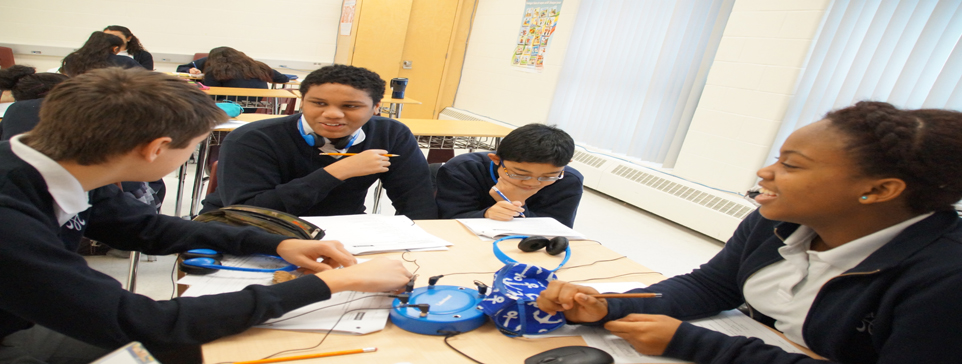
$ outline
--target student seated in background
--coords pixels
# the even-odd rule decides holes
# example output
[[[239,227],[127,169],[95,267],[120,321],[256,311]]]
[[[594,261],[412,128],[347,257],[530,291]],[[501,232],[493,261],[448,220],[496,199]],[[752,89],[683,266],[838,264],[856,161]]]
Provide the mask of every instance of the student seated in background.
[[[0,90],[11,91],[15,102],[8,107],[0,124],[2,140],[6,140],[13,136],[30,130],[39,120],[39,111],[43,97],[55,86],[67,79],[66,75],[54,73],[37,73],[33,67],[16,65],[0,70]]]
[[[129,57],[116,55],[124,45],[123,39],[114,35],[98,31],[92,33],[88,39],[82,47],[66,56],[62,61],[60,72],[69,76],[74,76],[82,74],[89,70],[110,67],[135,68],[142,68],[141,64]]]
[[[119,50],[118,56],[130,56],[144,68],[148,70],[154,70],[154,62],[151,53],[145,50],[137,37],[133,35],[131,31],[127,27],[116,25],[107,26],[103,31],[104,33],[111,34],[119,37],[124,41],[124,45]]]
[[[602,325],[629,342],[641,353],[667,356],[698,363],[826,363],[800,354],[791,354],[754,338],[732,337],[680,321],[706,317],[747,304],[753,318],[784,333],[787,338],[836,363],[951,363],[962,359],[962,331],[958,330],[962,317],[962,221],[952,205],[962,199],[962,113],[944,110],[901,110],[882,102],[864,102],[826,114],[824,119],[796,130],[785,142],[777,162],[758,171],[762,193],[755,198],[762,206],[743,221],[718,255],[694,271],[633,292],[659,292],[664,297],[641,299],[599,299],[587,296],[596,290],[560,281],[552,281],[536,302],[546,312],[563,311],[569,322]]]
[[[267,89],[269,82],[278,83],[288,82],[289,78],[262,62],[254,60],[242,52],[229,47],[219,47],[211,50],[202,68],[204,74],[203,85],[211,86]]]
[[[360,214],[365,212],[364,202],[369,188],[380,179],[398,213],[413,219],[435,219],[437,215],[427,163],[413,135],[406,126],[392,119],[376,116],[385,90],[385,81],[368,69],[342,65],[325,66],[309,74],[301,84],[303,113],[250,123],[231,132],[223,141],[218,170],[219,187],[205,200],[203,212],[234,204],[261,206],[301,216]],[[358,153],[352,156],[320,155],[322,153]]]
[[[583,177],[578,171],[568,165],[574,153],[574,141],[567,133],[558,128],[541,124],[528,124],[514,130],[503,139],[495,153],[482,152],[459,155],[441,166],[437,176],[437,203],[440,218],[487,218],[504,221],[523,217],[551,217],[572,228],[583,191]]]
[[[349,290],[372,292],[390,291],[403,287],[411,275],[398,260],[378,259],[360,264],[336,241],[299,240],[267,233],[254,227],[234,227],[216,223],[200,223],[154,213],[152,208],[124,196],[113,184],[118,181],[160,179],[184,163],[213,127],[228,118],[204,92],[177,78],[154,72],[111,68],[93,71],[67,80],[47,96],[37,128],[0,144],[0,260],[0,358],[0,362],[71,362],[86,363],[134,340],[142,343],[163,362],[200,361],[200,357],[163,359],[165,355],[199,354],[198,345],[233,334],[311,303],[328,299],[332,293]],[[239,292],[157,301],[124,290],[118,281],[89,267],[76,250],[76,242],[66,244],[59,235],[63,226],[117,248],[161,255],[205,247],[231,254],[273,254],[315,273],[271,286],[252,285]]]
[[[195,75],[203,74],[202,69],[204,68],[207,58],[208,57],[201,57],[191,62],[186,64],[178,65],[175,71],[179,73],[189,73]]]

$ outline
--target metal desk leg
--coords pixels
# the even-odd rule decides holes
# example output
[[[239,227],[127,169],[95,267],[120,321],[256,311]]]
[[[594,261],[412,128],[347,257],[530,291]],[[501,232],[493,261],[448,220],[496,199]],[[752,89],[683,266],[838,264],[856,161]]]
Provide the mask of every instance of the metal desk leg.
[[[197,161],[197,169],[195,173],[195,178],[193,184],[191,199],[190,212],[191,217],[195,216],[198,212],[200,208],[201,190],[203,183],[204,172],[208,158],[208,154],[209,148],[213,135],[210,135],[200,144]]]
[[[380,201],[382,193],[382,184],[380,180],[378,180],[375,186],[375,190],[373,200],[374,205],[372,210],[374,214],[379,214],[381,209],[380,208]]]
[[[389,117],[393,119],[397,119],[400,118],[401,113],[403,106],[403,104],[396,103],[392,103],[390,104],[389,113]]]
[[[177,190],[176,194],[174,211],[174,215],[181,218],[181,210],[183,199],[183,192],[185,184],[187,168],[187,161],[179,169]]]
[[[141,256],[141,252],[137,251],[131,251],[129,259],[130,260],[129,267],[126,289],[130,292],[134,292],[136,287],[136,281],[139,262]]]

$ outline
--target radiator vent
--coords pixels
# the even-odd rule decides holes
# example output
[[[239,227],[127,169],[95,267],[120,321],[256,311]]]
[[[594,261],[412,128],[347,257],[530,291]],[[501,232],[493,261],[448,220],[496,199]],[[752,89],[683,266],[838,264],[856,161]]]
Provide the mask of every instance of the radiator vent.
[[[621,165],[613,169],[610,173],[646,186],[654,188],[661,191],[706,207],[724,214],[734,217],[738,219],[742,219],[754,210],[739,203],[733,202],[729,196],[721,196],[709,193],[685,186],[643,171]],[[577,160],[577,151],[575,160]]]
[[[454,108],[450,107],[443,109],[439,116],[439,119],[444,120],[482,120],[482,118],[477,117],[470,114]]]
[[[590,154],[579,151],[575,151],[573,158],[574,160],[587,165],[597,168],[601,168],[605,164],[606,160],[602,158],[594,156]]]

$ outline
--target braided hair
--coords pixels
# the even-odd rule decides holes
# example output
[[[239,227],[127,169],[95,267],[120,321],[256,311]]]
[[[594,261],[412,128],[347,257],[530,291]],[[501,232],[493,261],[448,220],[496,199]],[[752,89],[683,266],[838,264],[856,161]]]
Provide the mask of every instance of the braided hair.
[[[66,75],[51,73],[36,73],[35,68],[21,65],[15,65],[0,71],[0,90],[11,90],[14,98],[17,101],[30,100],[44,97],[53,87],[67,79]]]
[[[899,178],[906,183],[905,195],[908,207],[914,213],[920,214],[933,211],[954,209],[952,205],[962,199],[962,112],[936,109],[900,110],[888,103],[862,101],[853,106],[830,112],[824,118],[831,120],[831,125],[848,137],[848,151],[862,173],[866,176]]]

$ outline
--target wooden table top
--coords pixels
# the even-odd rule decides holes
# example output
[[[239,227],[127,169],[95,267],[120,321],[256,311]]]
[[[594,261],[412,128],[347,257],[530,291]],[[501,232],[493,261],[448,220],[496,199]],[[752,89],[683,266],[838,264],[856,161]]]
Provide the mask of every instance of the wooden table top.
[[[450,275],[441,279],[438,284],[473,287],[474,279],[491,284],[493,273],[504,265],[493,255],[491,242],[483,242],[454,220],[422,220],[415,223],[430,233],[454,243],[448,251],[404,253],[404,260],[417,262],[404,262],[407,268],[418,275],[417,287],[425,286],[429,277],[440,274]],[[405,331],[389,322],[384,330],[366,335],[331,334],[320,347],[287,354],[296,355],[368,347],[378,347],[378,352],[314,359],[318,363],[400,363],[470,363],[470,361],[446,346],[442,337],[416,334]],[[490,320],[478,329],[449,339],[450,344],[481,362],[489,363],[520,363],[525,358],[552,348],[571,345],[586,345],[581,337],[563,337],[532,340],[508,338],[499,332]],[[251,329],[240,334],[218,340],[203,346],[205,363],[215,363],[258,359],[283,350],[313,347],[322,339],[324,333],[286,331],[265,329]],[[571,241],[572,259],[557,274],[562,281],[614,276],[627,273],[641,273],[603,280],[653,284],[665,278],[661,275],[625,258],[603,262],[598,261],[623,257],[593,241]],[[517,247],[517,239],[500,242],[499,247],[509,256],[524,262],[554,268],[561,260],[562,256],[551,256],[543,252],[523,253]],[[384,253],[375,255],[401,259],[402,253]],[[475,272],[470,274],[451,274],[461,272]]]

